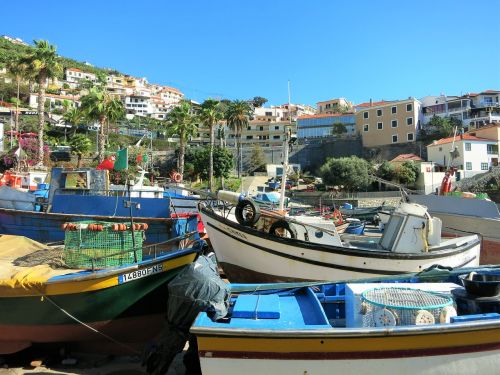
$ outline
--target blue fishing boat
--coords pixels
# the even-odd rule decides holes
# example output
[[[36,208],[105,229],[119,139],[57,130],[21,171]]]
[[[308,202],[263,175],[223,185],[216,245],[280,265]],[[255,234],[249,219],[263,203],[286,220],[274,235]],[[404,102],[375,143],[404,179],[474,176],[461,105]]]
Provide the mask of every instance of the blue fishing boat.
[[[423,273],[411,276],[390,278],[328,284],[231,284],[230,310],[225,317],[214,321],[205,313],[200,313],[190,331],[196,336],[202,373],[207,375],[252,374],[382,374],[496,374],[500,365],[500,295],[483,297],[468,294],[457,276],[463,274],[462,278],[475,279],[472,270],[488,275],[487,281],[500,283],[500,266],[483,269],[464,269],[449,273],[445,271],[437,277],[425,277]]]
[[[171,199],[163,196],[163,189],[155,187],[138,186],[126,187],[112,187],[109,183],[108,171],[86,168],[70,170],[65,170],[61,168],[53,168],[51,172],[50,185],[47,198],[39,197],[33,194],[16,191],[8,187],[2,187],[0,194],[0,233],[25,236],[43,243],[62,241],[65,233],[59,229],[64,222],[88,220],[123,222],[132,218],[137,219],[148,224],[148,243],[159,243],[182,234],[186,222],[172,216],[173,209]]]

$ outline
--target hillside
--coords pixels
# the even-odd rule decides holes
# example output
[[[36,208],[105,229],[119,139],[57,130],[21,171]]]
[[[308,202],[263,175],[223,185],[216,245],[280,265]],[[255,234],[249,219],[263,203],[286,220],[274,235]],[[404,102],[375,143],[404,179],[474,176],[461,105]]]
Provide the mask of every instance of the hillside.
[[[0,38],[0,68],[4,67],[7,62],[12,59],[27,53],[34,47],[30,46],[27,46],[16,44],[2,38]],[[64,69],[69,68],[77,68],[83,71],[95,74],[99,74],[99,73],[108,75],[109,74],[121,75],[123,74],[115,70],[104,69],[88,65],[82,62],[66,57],[60,56],[60,62]],[[64,74],[64,70],[57,78],[62,79]]]

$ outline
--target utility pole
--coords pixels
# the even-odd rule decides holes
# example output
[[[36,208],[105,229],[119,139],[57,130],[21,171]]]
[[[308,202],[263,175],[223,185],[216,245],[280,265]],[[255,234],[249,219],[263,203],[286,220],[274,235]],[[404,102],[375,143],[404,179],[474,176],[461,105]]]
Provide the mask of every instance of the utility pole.
[[[285,126],[284,137],[284,151],[283,164],[282,162],[283,168],[283,172],[282,176],[280,193],[279,210],[284,212],[285,188],[287,175],[288,165],[289,141],[291,137],[291,108],[290,81],[288,81],[288,109],[289,125]]]

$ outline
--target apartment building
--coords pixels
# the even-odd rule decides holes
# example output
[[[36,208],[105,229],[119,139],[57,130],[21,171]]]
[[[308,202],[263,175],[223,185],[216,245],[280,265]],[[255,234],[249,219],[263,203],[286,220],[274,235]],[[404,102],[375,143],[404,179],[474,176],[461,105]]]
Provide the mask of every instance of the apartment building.
[[[96,82],[96,75],[91,73],[85,72],[77,68],[67,68],[65,71],[65,81],[71,86],[69,87],[75,88],[79,86],[82,80],[88,80],[94,82]]]
[[[355,106],[356,114],[355,112],[356,129],[362,140],[363,147],[374,147],[378,146],[411,142],[415,142],[417,134],[421,124],[421,102],[414,98],[409,98],[405,100],[370,102],[363,103]]]
[[[431,119],[434,115],[441,117],[450,117],[460,120],[466,129],[474,129],[493,122],[500,122],[500,91],[496,90],[487,90],[479,93],[470,93],[460,96],[447,96],[443,94],[439,96],[428,96],[421,99],[424,125],[428,124]]]
[[[344,114],[323,114],[307,115],[299,117],[297,121],[297,138],[300,140],[309,140],[319,138],[325,138],[344,135],[347,136],[354,136],[356,133],[355,113],[346,113]],[[345,130],[345,134],[341,132]]]
[[[427,146],[428,161],[432,162],[445,167],[450,166],[457,167],[459,174],[459,178],[466,178],[489,170],[493,166],[498,165],[498,141],[478,137],[467,133],[438,140]]]
[[[79,102],[80,96],[65,95],[61,95],[51,94],[45,93],[45,103],[50,102],[50,109],[56,109],[60,110],[64,109],[64,104],[63,106],[64,101],[69,102],[70,106],[74,106],[79,107],[81,102]],[[29,100],[29,107],[34,109],[38,108],[38,93],[31,93]]]
[[[333,114],[338,113],[339,109],[344,108],[349,109],[349,110],[353,108],[353,102],[348,101],[344,98],[336,98],[338,99],[333,99],[325,101],[317,102],[317,108],[316,110],[317,114]]]

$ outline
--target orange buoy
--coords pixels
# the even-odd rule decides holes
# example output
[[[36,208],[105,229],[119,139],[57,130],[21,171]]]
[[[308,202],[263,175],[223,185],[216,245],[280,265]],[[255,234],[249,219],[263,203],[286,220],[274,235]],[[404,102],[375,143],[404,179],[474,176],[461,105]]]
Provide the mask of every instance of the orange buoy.
[[[61,226],[61,228],[64,232],[65,231],[68,225],[67,223],[63,223]]]

